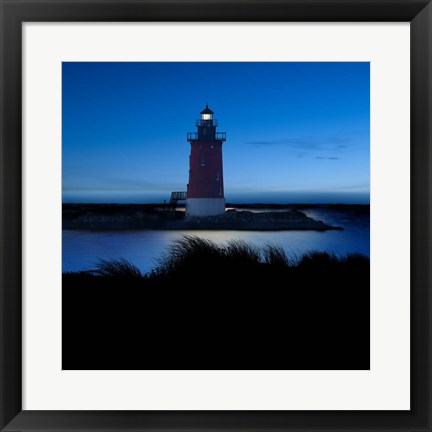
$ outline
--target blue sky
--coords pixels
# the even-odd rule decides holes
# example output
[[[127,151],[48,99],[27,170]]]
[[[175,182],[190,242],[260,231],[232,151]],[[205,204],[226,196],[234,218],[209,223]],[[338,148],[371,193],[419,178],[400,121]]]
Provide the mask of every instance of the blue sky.
[[[126,203],[159,203],[169,199],[171,191],[187,190],[189,146],[185,133],[195,131],[195,121],[207,102],[219,121],[218,131],[227,131],[227,140],[223,147],[225,195],[228,202],[247,203],[369,203],[370,125],[370,94],[369,63],[186,63],[107,63],[65,62],[62,68],[62,96],[63,202]]]

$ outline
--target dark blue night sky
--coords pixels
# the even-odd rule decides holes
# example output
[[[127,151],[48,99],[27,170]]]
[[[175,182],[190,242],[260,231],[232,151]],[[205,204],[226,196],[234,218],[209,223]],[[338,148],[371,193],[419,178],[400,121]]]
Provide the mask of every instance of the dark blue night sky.
[[[227,202],[244,203],[369,203],[369,174],[370,94],[369,63],[63,63],[63,202],[147,203],[168,201],[171,191],[187,190],[189,145],[185,133],[195,130],[195,121],[207,102],[219,121],[219,131],[227,131],[227,141],[224,145],[225,194]]]

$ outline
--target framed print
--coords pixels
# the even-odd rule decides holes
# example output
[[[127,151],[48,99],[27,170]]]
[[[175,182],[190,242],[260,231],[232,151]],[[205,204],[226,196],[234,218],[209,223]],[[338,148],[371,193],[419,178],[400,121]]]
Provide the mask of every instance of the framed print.
[[[1,430],[185,430],[227,429],[234,430],[430,430],[430,295],[431,5],[429,1],[343,2],[203,2],[93,1],[24,2],[2,0],[1,275]]]

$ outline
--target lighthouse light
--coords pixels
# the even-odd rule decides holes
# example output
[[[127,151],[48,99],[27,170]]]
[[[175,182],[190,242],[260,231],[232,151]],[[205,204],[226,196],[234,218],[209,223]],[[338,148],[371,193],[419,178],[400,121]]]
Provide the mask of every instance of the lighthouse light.
[[[202,114],[202,120],[211,120],[212,115],[210,114]]]

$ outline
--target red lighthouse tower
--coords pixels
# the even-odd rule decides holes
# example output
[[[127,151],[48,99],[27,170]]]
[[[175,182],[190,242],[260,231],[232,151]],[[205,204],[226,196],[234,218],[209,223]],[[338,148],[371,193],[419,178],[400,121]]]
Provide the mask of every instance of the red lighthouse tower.
[[[189,182],[187,186],[186,213],[189,216],[206,216],[222,214],[225,212],[225,204],[223,178],[222,149],[222,145],[226,138],[226,132],[216,132],[217,122],[213,117],[213,111],[207,107],[201,113],[201,118],[196,121],[197,131],[188,133],[187,138],[191,145],[189,178]]]

